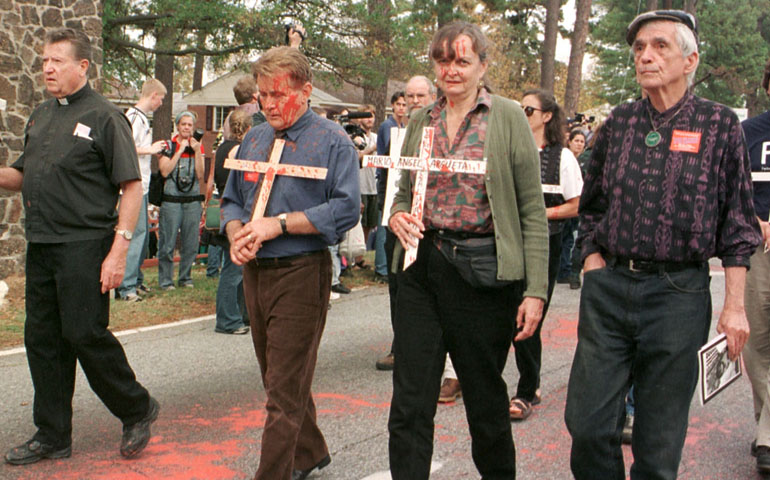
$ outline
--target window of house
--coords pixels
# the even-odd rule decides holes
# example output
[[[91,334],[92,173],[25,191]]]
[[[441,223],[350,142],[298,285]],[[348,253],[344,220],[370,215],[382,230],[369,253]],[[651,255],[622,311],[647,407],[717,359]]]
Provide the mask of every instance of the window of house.
[[[228,106],[215,106],[213,110],[213,130],[217,131],[221,130],[225,120],[230,112],[234,109],[234,107]]]

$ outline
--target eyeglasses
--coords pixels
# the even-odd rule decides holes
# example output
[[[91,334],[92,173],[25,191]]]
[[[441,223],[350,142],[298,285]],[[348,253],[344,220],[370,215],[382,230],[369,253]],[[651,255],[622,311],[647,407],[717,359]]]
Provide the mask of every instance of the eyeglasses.
[[[534,111],[542,111],[544,110],[540,109],[530,106],[525,106],[527,107],[523,107],[523,109],[525,113],[526,116],[529,117],[533,115]]]

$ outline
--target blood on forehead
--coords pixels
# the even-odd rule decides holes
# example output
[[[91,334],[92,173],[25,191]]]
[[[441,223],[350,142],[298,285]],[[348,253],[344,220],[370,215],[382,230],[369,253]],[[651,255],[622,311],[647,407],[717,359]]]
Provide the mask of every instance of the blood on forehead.
[[[260,91],[266,94],[271,94],[280,93],[285,95],[294,89],[293,84],[295,83],[290,74],[286,72],[279,72],[274,75],[258,79],[258,84]]]
[[[452,42],[452,49],[448,48],[449,41],[445,40],[442,45],[443,55],[443,59],[449,60],[453,60],[467,56],[476,53],[474,49],[472,40],[466,34],[460,34]]]
[[[465,35],[462,35],[457,37],[453,44],[454,49],[456,58],[461,58],[474,52],[471,40]]]

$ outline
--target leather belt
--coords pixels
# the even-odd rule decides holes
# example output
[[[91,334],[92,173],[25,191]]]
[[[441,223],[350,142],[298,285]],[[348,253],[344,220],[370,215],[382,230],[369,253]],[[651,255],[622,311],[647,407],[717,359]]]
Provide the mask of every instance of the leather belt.
[[[250,261],[255,266],[263,268],[272,268],[290,266],[293,261],[306,257],[319,256],[324,254],[327,250],[318,250],[314,251],[306,252],[295,255],[280,257],[256,257]]]
[[[693,261],[685,262],[670,262],[643,260],[632,259],[627,257],[611,257],[607,259],[609,263],[615,266],[621,266],[635,273],[643,272],[650,273],[675,272],[693,268],[700,268],[706,263]]]

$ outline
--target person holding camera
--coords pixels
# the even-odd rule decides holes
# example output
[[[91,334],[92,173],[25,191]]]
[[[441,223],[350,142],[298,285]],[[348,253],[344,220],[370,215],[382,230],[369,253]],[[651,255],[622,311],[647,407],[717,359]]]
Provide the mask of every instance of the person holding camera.
[[[361,224],[363,230],[365,243],[368,243],[369,235],[372,229],[378,225],[379,215],[377,201],[376,178],[376,167],[362,167],[359,172],[362,209]],[[375,107],[372,105],[364,105],[359,110],[360,113],[369,113],[370,116],[357,120],[357,124],[362,128],[365,133],[365,144],[363,149],[358,150],[359,161],[363,161],[363,156],[375,154],[377,146],[377,134],[372,131],[375,123]],[[368,268],[364,261],[363,256],[355,259],[356,265],[362,268]]]
[[[178,231],[181,235],[181,239],[178,286],[192,288],[191,268],[198,248],[199,224],[201,216],[205,185],[203,181],[204,169],[203,147],[201,142],[203,131],[199,129],[193,131],[197,115],[187,110],[176,115],[175,122],[178,133],[168,143],[168,148],[163,151],[159,160],[159,171],[166,178],[159,218],[159,243],[158,252],[159,268],[158,279],[160,288],[164,290],[173,290],[173,257]]]

